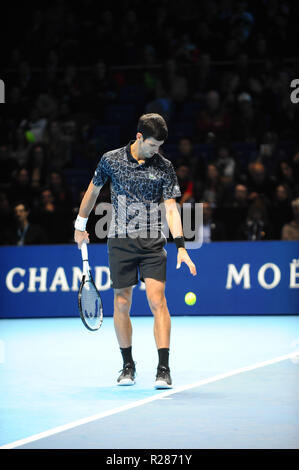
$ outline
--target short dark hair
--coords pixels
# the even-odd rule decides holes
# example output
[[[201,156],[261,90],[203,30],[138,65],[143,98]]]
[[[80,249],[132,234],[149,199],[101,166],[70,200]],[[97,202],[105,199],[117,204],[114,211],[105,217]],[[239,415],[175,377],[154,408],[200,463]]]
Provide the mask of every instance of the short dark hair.
[[[13,208],[14,210],[17,206],[22,205],[24,206],[24,208],[27,212],[31,210],[30,209],[29,205],[27,201],[20,200],[13,202]]]
[[[140,117],[138,122],[137,131],[143,135],[144,140],[151,137],[159,141],[165,141],[168,136],[168,130],[167,125],[164,119],[161,115],[154,113],[145,114]]]

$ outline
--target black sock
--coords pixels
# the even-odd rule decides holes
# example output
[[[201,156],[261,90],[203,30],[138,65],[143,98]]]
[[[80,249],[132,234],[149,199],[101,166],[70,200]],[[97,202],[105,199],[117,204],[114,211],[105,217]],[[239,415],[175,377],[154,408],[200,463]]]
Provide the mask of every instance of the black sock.
[[[157,365],[162,366],[169,367],[169,349],[167,348],[161,348],[159,349],[158,350],[159,360],[159,364]]]
[[[123,359],[124,364],[125,364],[129,363],[134,364],[134,362],[132,356],[132,348],[131,346],[127,348],[120,348]]]

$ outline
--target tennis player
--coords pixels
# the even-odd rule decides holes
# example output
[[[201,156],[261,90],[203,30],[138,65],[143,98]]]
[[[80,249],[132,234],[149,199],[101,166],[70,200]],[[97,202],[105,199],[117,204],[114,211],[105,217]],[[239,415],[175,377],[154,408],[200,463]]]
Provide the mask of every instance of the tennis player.
[[[134,385],[136,370],[132,352],[132,327],[130,316],[133,286],[138,283],[138,272],[145,285],[148,302],[154,317],[154,336],[158,353],[158,364],[154,388],[172,388],[172,382],[169,365],[169,356],[171,321],[165,296],[166,266],[166,239],[162,231],[161,221],[157,209],[160,202],[164,202],[166,219],[178,251],[177,256],[177,269],[182,262],[186,263],[192,275],[196,275],[196,267],[186,252],[181,220],[175,198],[181,195],[176,175],[172,163],[159,153],[159,149],[168,136],[167,124],[160,114],[144,114],[139,119],[137,129],[136,140],[131,141],[124,147],[105,153],[100,160],[93,177],[82,200],[76,221],[74,239],[80,249],[83,241],[89,242],[89,234],[85,231],[88,217],[94,206],[101,189],[108,179],[110,183],[114,220],[110,225],[108,236],[108,250],[111,284],[114,290],[114,326],[123,361],[123,367],[117,381],[117,385]],[[136,207],[138,215],[136,224]]]

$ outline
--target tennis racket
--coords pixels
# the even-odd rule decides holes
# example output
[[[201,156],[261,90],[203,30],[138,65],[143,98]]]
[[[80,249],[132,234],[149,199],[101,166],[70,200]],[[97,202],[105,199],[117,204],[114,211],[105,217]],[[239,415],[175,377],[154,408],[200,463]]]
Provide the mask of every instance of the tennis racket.
[[[81,252],[83,264],[83,274],[78,294],[78,300],[80,316],[84,325],[88,330],[95,331],[101,327],[103,320],[103,309],[101,297],[99,292],[95,285],[91,272],[88,260],[88,251],[86,242],[83,242],[81,246]]]

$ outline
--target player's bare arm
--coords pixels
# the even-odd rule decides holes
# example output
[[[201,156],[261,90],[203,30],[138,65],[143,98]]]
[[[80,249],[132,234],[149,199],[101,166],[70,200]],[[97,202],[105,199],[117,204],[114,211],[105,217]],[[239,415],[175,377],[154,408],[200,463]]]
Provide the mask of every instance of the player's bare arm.
[[[183,231],[182,226],[181,219],[176,203],[175,199],[169,199],[164,201],[165,208],[166,212],[166,219],[171,233],[174,239],[179,237],[183,237]],[[190,258],[186,249],[182,247],[178,248],[177,263],[177,269],[179,269],[182,262],[186,263],[189,268],[191,275],[196,275],[197,274],[195,265]]]
[[[95,205],[97,198],[101,188],[100,186],[95,186],[92,181],[91,181],[85,194],[81,202],[79,212],[75,226],[74,239],[77,244],[79,249],[84,241],[89,243],[89,235],[85,229],[86,223],[90,213]]]

